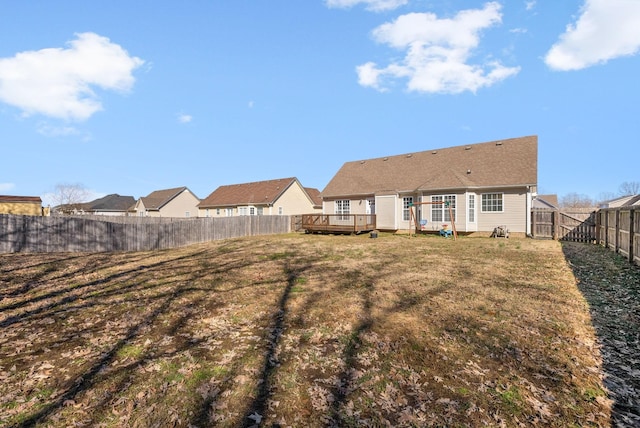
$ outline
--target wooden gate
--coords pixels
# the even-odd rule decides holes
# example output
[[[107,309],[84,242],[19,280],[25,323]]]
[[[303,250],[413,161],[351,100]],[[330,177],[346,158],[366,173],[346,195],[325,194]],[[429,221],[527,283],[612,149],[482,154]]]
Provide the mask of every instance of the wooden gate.
[[[534,209],[531,211],[532,229],[532,234],[534,238],[541,239],[554,239],[567,241],[584,242],[596,242],[595,210],[574,208],[561,210],[545,209]]]

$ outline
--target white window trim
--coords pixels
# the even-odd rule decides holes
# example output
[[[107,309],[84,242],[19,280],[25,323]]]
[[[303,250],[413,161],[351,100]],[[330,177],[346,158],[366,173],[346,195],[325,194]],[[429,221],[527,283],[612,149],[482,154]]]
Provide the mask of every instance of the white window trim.
[[[480,197],[480,212],[489,214],[492,213],[504,213],[505,211],[505,203],[504,192],[488,192],[486,193],[482,193]],[[484,209],[483,199],[485,195],[500,195],[502,204],[501,205],[501,210],[497,211],[498,210],[488,210],[488,211]]]
[[[457,223],[458,219],[458,194],[438,194],[436,195],[430,195],[430,201],[435,202],[433,197],[441,198],[442,200],[436,202],[445,202],[446,197],[453,197],[454,203],[455,204],[452,209],[454,219],[446,220],[445,216],[448,215],[448,207],[446,207],[444,203],[442,204],[432,204],[429,213],[432,222],[444,223],[452,221]],[[442,213],[442,220],[433,220],[433,212],[434,208],[439,208]],[[445,207],[447,210],[445,215]]]
[[[402,199],[402,221],[406,222],[411,221],[411,212],[413,208],[415,197],[413,196],[403,196]],[[410,205],[409,205],[405,207],[405,202],[407,199],[411,199]],[[405,213],[406,213],[408,218],[405,218]]]

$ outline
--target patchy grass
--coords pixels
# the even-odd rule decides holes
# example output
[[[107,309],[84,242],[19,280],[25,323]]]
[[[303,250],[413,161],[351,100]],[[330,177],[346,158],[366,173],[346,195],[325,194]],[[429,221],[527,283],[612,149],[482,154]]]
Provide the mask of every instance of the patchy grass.
[[[609,426],[611,408],[603,383],[600,353],[587,304],[557,242],[514,239],[414,237],[380,234],[378,240],[362,236],[289,235],[229,240],[168,251],[108,254],[0,254],[0,426],[96,426],[266,426]]]

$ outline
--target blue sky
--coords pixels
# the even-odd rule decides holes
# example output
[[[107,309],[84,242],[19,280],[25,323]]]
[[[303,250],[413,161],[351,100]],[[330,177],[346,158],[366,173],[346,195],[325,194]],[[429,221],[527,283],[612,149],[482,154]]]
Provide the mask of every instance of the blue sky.
[[[0,1],[0,194],[47,197],[57,184],[82,184],[95,197],[113,193],[140,197],[159,189],[186,186],[202,199],[221,185],[296,176],[306,186],[322,190],[343,162],[530,135],[539,135],[538,180],[540,193],[578,193],[594,198],[617,193],[620,183],[640,181],[640,25],[640,0],[495,1],[409,0],[196,0],[183,2],[162,0],[64,0]]]

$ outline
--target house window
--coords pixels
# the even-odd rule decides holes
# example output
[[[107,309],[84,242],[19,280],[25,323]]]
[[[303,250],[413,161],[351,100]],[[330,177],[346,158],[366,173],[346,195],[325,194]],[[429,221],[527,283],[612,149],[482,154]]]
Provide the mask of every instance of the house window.
[[[481,207],[482,212],[503,212],[503,193],[488,193],[486,194],[482,194]]]
[[[253,216],[254,214],[255,216],[255,207],[251,206],[250,208],[249,206],[249,215]]]
[[[283,207],[278,207],[278,213],[279,215],[283,215],[284,213]]]
[[[217,207],[216,211],[216,215],[219,216],[221,212],[219,207],[218,209]]]
[[[257,215],[259,216],[263,215],[263,207],[257,207]]]
[[[190,212],[188,211],[185,212],[185,217],[188,218],[190,217]]]
[[[471,224],[475,222],[475,195],[473,194],[469,194],[468,197],[468,220]]]
[[[456,218],[456,195],[435,195],[431,197],[431,202],[437,202],[431,205],[431,222],[448,222],[452,221],[451,214],[453,214],[453,222]]]
[[[339,215],[338,219],[341,220],[347,220],[349,219],[350,209],[350,201],[348,200],[336,200],[335,203],[335,213]]]
[[[246,216],[247,214],[247,207],[238,207],[238,215],[241,216]]]
[[[226,216],[229,217],[233,216],[233,208],[226,208]]]
[[[145,216],[145,212],[143,211],[139,211],[138,214],[139,217],[143,217]]]
[[[413,204],[413,197],[404,197],[403,200],[403,220],[408,222],[411,218],[411,212]]]

